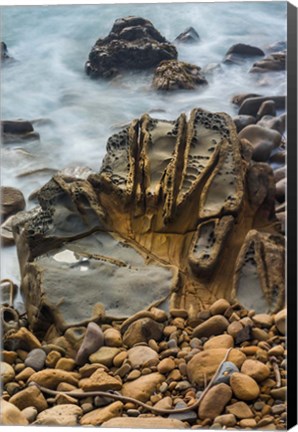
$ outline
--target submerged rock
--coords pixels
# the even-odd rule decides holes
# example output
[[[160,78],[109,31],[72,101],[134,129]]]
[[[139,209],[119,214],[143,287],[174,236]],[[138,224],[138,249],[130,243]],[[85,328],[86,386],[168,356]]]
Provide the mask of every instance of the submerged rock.
[[[197,32],[193,27],[189,27],[186,29],[176,37],[175,41],[182,43],[188,43],[186,44],[197,43],[200,39],[199,35]]]
[[[173,310],[185,309],[190,322],[197,321],[197,313],[220,298],[247,300],[245,293],[249,292],[252,303],[250,308],[277,311],[284,304],[284,252],[283,237],[278,230],[274,216],[275,186],[272,170],[268,164],[250,163],[251,151],[245,151],[243,141],[239,141],[234,123],[228,115],[221,113],[211,113],[202,109],[194,109],[188,121],[183,113],[174,121],[153,119],[147,113],[110,138],[100,172],[84,178],[57,173],[38,193],[39,206],[19,216],[13,227],[21,267],[22,287],[31,328],[43,335],[52,323],[61,332],[69,327],[85,325],[90,321],[111,322],[150,308],[154,303]],[[140,340],[147,340],[146,332],[140,329]],[[252,257],[258,262],[258,267],[250,261]],[[268,134],[280,134],[269,129]],[[265,252],[260,255],[260,245]],[[272,234],[262,233],[270,229]],[[137,342],[130,339],[129,345]],[[247,273],[247,265],[252,267]],[[224,266],[225,272],[219,271]]]
[[[225,56],[224,62],[230,64],[241,64],[245,58],[249,58],[259,56],[264,56],[265,54],[260,48],[246,44],[240,43],[239,43],[230,47]]]
[[[282,51],[284,52],[277,52],[273,53],[261,60],[253,64],[252,68],[250,70],[251,73],[260,73],[276,71],[284,71],[286,68],[286,51]]]
[[[39,134],[34,131],[33,125],[29,121],[19,120],[12,120],[14,121],[6,120],[2,120],[1,123],[1,133],[3,144],[15,143],[33,140],[39,140]]]
[[[115,76],[122,70],[143,70],[155,67],[163,60],[177,59],[177,52],[175,47],[169,42],[158,32],[150,21],[139,17],[130,16],[116,20],[108,36],[103,39],[98,39],[91,51],[89,55],[89,59],[86,63],[85,67],[87,74],[93,77],[100,77],[109,78]]]
[[[204,85],[209,84],[203,75],[202,75],[200,67],[183,62],[174,60],[162,61],[156,69],[155,74],[153,80],[153,87],[158,90],[167,90],[165,91],[183,89],[191,90],[195,88],[200,85]]]

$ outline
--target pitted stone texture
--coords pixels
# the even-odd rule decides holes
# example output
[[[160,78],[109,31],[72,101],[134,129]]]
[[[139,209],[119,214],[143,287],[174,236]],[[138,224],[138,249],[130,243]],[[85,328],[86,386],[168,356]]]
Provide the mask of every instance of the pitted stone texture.
[[[182,89],[185,90],[192,90],[201,85],[206,85],[208,83],[202,72],[200,67],[187,63],[179,61],[173,60],[167,60],[169,61],[164,61],[159,64],[155,71],[152,86],[157,90],[170,91]]]

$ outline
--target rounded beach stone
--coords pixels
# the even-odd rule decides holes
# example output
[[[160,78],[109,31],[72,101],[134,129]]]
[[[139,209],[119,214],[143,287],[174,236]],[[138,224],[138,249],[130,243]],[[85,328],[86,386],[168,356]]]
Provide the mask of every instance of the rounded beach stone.
[[[21,411],[22,413],[29,423],[32,423],[36,418],[38,413],[37,409],[33,406],[31,406],[26,408]]]
[[[119,330],[112,328],[108,328],[110,329],[105,330],[104,335],[104,341],[106,346],[115,347],[121,347],[122,345],[122,339],[121,334]]]
[[[222,335],[216,336],[208,340],[204,345],[204,350],[208,349],[217,348],[232,348],[234,345],[234,340],[232,336],[227,334]]]
[[[111,376],[106,372],[103,369],[99,368],[88,378],[83,378],[85,379],[80,380],[79,385],[84,391],[99,391],[116,390],[120,390],[122,386],[121,382],[115,378]]]
[[[132,323],[125,332],[123,336],[123,342],[126,346],[131,347],[136,344],[142,342],[147,342],[151,339],[158,341],[162,338],[163,325],[157,322],[150,318],[142,318]]]
[[[10,215],[22,210],[25,208],[25,201],[23,193],[19,190],[13,187],[5,186],[1,186],[0,195],[1,193],[1,208],[0,212],[1,218],[5,219]]]
[[[252,411],[248,405],[244,402],[240,401],[242,402],[237,402],[233,404],[226,407],[226,411],[229,413],[233,414],[238,418],[240,419],[249,418],[253,417],[254,415]]]
[[[197,337],[197,338],[214,336],[222,333],[226,330],[229,325],[228,321],[224,316],[220,315],[215,315],[210,318],[197,326],[193,331],[192,337]]]
[[[88,324],[86,332],[82,343],[80,347],[75,360],[78,365],[82,365],[88,361],[89,356],[95,352],[101,347],[103,346],[104,342],[104,335],[100,327],[95,323],[92,322]]]
[[[217,423],[221,425],[222,426],[228,427],[232,427],[235,426],[237,421],[235,416],[232,414],[224,414],[219,416],[218,416],[214,419],[214,423]]]
[[[15,372],[12,366],[9,364],[5,362],[0,362],[0,366],[1,380],[2,381],[4,385],[11,381],[13,381],[15,376]]]
[[[37,417],[37,419],[34,424],[38,425],[69,426],[77,426],[79,417],[83,414],[82,409],[78,406],[71,404],[60,404],[41,412]]]
[[[270,369],[263,363],[257,360],[251,359],[246,359],[241,368],[241,373],[242,373],[249,376],[255,380],[255,381],[260,382],[264,380],[269,377],[270,373]]]
[[[286,329],[286,318],[287,314],[286,309],[283,309],[274,316],[274,321],[277,328],[279,332],[283,335],[285,335]]]
[[[22,413],[16,406],[11,403],[8,402],[1,398],[0,403],[0,424],[6,426],[10,425],[15,426],[24,426],[28,425],[28,421],[24,415]]]
[[[45,369],[35,373],[29,378],[28,382],[34,382],[50,389],[55,389],[59,384],[63,382],[77,386],[79,374],[74,372],[69,372],[57,369]]]
[[[232,397],[232,390],[227,384],[221,383],[210,388],[201,402],[198,412],[199,417],[202,419],[210,418],[213,419],[218,416],[222,413],[225,407]]]
[[[230,303],[225,299],[219,299],[212,304],[209,309],[212,315],[224,314],[228,307],[230,307]]]
[[[107,347],[103,346],[98,350],[90,355],[89,359],[91,363],[100,363],[108,367],[112,367],[114,357],[120,352],[120,349],[115,347]]]
[[[39,371],[43,369],[45,362],[46,358],[46,354],[44,350],[39,348],[36,348],[29,352],[24,362],[27,367],[30,367],[36,371]]]
[[[28,407],[35,407],[38,412],[40,412],[48,408],[47,402],[40,390],[35,386],[30,386],[20,391],[10,398],[9,402],[13,403],[16,406],[21,410],[22,410]]]
[[[231,376],[230,380],[230,384],[233,391],[236,397],[241,400],[247,401],[256,399],[260,395],[260,390],[258,385],[254,379],[245,374],[236,372]]]
[[[145,428],[154,429],[185,429],[186,427],[185,423],[177,419],[160,417],[161,416],[156,416],[152,417],[116,417],[102,424],[102,428],[136,428],[141,429]]]
[[[127,355],[128,353],[128,359],[130,363],[133,368],[136,368],[140,366],[144,367],[147,366],[152,366],[157,365],[159,359],[158,355],[155,351],[150,348],[146,346],[137,346],[128,350]]]
[[[171,372],[174,368],[175,370],[176,365],[174,360],[170,358],[163,358],[165,359],[161,360],[157,367],[158,372],[162,373],[163,374]]]
[[[256,325],[262,327],[270,328],[272,326],[273,322],[273,318],[271,315],[265,314],[257,314],[252,317],[252,319],[255,324]]]
[[[228,349],[218,348],[216,349],[211,349],[205,350],[199,353],[194,355],[192,359],[188,362],[187,367],[187,374],[189,379],[191,383],[199,385],[204,385],[205,379],[210,380],[213,376],[222,360],[223,360]],[[241,367],[246,358],[245,354],[243,354],[240,350],[236,349],[232,349],[229,355],[227,360],[235,364],[239,368]]]

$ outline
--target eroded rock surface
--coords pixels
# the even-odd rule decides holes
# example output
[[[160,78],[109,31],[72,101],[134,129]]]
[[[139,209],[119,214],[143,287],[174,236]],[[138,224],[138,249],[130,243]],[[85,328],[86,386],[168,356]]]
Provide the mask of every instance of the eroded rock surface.
[[[85,68],[87,74],[93,77],[100,77],[109,78],[115,76],[122,70],[126,70],[149,69],[157,66],[161,61],[174,59],[178,58],[176,48],[161,35],[155,28],[150,21],[139,17],[130,16],[116,20],[108,36],[103,39],[98,39],[91,51],[89,55],[89,59],[86,63]]]
[[[277,311],[283,306],[284,284],[284,244],[274,212],[275,186],[273,172],[268,164],[250,162],[251,153],[237,137],[236,129],[230,117],[222,112],[213,114],[202,109],[194,109],[188,121],[183,113],[174,121],[154,119],[145,114],[108,140],[107,151],[99,173],[89,175],[88,179],[58,173],[38,192],[39,206],[17,218],[14,229],[22,275],[22,287],[31,327],[42,333],[53,323],[61,332],[68,327],[81,325],[91,321],[102,322],[125,317],[158,303],[172,310],[187,310],[190,321],[196,321],[198,312],[210,305],[218,298],[234,299],[240,296],[240,300],[254,299],[252,307],[258,312]]]

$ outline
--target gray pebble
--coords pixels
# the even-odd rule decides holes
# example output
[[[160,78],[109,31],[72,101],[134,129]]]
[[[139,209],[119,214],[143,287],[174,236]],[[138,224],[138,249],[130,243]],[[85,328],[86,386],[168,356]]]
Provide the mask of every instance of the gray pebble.
[[[141,414],[140,413],[137,409],[128,409],[127,411],[127,415],[131,417],[137,417]]]
[[[189,422],[190,424],[195,422],[197,419],[197,413],[194,411],[187,411],[189,412],[181,413],[174,413],[170,414],[168,418],[170,418],[177,419],[177,420]],[[187,408],[187,404],[183,402],[179,402],[175,405],[175,409]]]
[[[177,348],[177,340],[173,338],[171,338],[168,342],[167,344],[169,349],[173,348]]]
[[[82,343],[75,359],[77,364],[81,365],[85,364],[88,360],[89,356],[98,350],[104,343],[104,335],[100,327],[94,322],[90,322],[87,327],[87,329]]]
[[[229,384],[231,375],[236,372],[239,372],[239,370],[235,364],[231,362],[227,361],[228,362],[224,362],[221,367],[213,384],[214,385],[221,383],[224,383]]]
[[[111,399],[106,397],[96,396],[94,399],[94,403],[95,407],[99,408],[107,405],[115,401],[113,400],[115,399]]]
[[[132,368],[130,364],[128,363],[124,363],[119,369],[115,371],[115,375],[119,375],[122,378],[130,372]]]
[[[168,388],[168,384],[165,382],[163,382],[160,387],[159,389],[160,393],[164,393],[166,392]]]
[[[190,347],[193,348],[200,348],[202,347],[202,343],[200,339],[195,337],[196,338],[193,338],[190,342]]]
[[[167,357],[171,357],[170,356],[176,357],[180,350],[177,348],[172,348],[168,349],[164,351],[160,354],[160,358],[163,359]]]
[[[175,390],[179,391],[183,391],[189,389],[192,385],[188,382],[190,381],[185,380],[183,381],[181,381],[176,385]]]
[[[39,371],[43,369],[45,363],[46,355],[45,351],[43,349],[37,348],[29,352],[29,353],[24,362],[26,366],[26,367],[30,367],[36,371]]]
[[[277,415],[275,414],[280,414],[285,411],[286,408],[284,404],[279,404],[277,405],[273,405],[271,408],[272,414]]]

